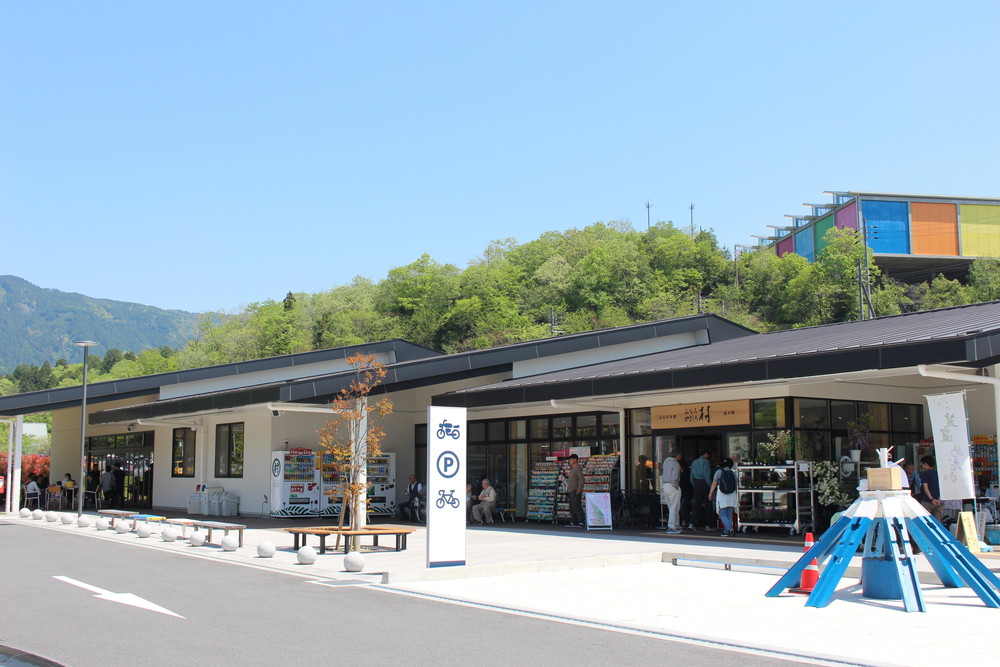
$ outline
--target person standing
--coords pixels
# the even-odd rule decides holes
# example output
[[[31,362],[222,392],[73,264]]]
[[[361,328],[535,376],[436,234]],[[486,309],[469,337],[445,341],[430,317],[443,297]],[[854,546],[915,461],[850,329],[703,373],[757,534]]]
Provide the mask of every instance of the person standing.
[[[716,509],[723,526],[722,536],[735,536],[733,518],[737,502],[737,478],[732,469],[734,463],[731,458],[725,458],[720,469],[715,472],[709,495],[710,500],[714,495]]]
[[[936,461],[934,457],[929,455],[921,458],[921,462],[923,469],[920,475],[920,479],[922,483],[922,495],[919,499],[924,508],[935,517],[938,521],[942,521],[943,517],[943,503],[940,497],[940,490],[938,474],[936,470]]]
[[[680,510],[682,494],[680,484],[681,467],[680,462],[682,455],[680,451],[675,451],[673,455],[664,461],[661,474],[661,503],[667,505],[668,511],[668,519],[667,534],[680,534]]]
[[[690,477],[693,488],[692,507],[692,523],[689,527],[693,530],[703,528],[707,531],[712,528],[714,514],[711,510],[709,502],[709,492],[712,482],[712,471],[708,450],[701,450],[699,457],[692,463]]]
[[[124,507],[125,495],[125,474],[120,461],[116,461],[114,468],[113,474],[115,482],[114,493],[117,504],[116,506],[120,508]]]
[[[585,523],[585,519],[582,504],[582,497],[584,482],[582,469],[579,464],[579,457],[575,454],[571,454],[569,458],[569,470],[567,476],[567,485],[566,489],[571,519],[569,525],[573,527],[583,527]]]

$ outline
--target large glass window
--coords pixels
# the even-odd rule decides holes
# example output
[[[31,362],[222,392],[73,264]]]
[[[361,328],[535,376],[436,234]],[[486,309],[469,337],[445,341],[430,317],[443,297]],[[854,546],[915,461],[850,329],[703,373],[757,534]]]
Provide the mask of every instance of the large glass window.
[[[232,423],[230,424],[219,424],[216,428],[216,464],[215,477],[220,478],[243,478],[244,464],[244,423]]]
[[[779,399],[764,399],[754,400],[752,405],[753,413],[753,428],[771,429],[784,427],[785,423],[785,399],[777,398]]]
[[[173,430],[172,449],[172,458],[171,477],[194,477],[195,471],[195,430],[188,428],[177,428]]]
[[[795,399],[795,426],[807,429],[828,429],[830,425],[828,406],[828,401],[824,399],[811,399],[804,398],[800,399]]]
[[[871,416],[871,420],[870,431],[888,431],[890,426],[889,413],[889,404],[879,403],[862,402],[858,404],[858,409],[859,417],[866,414]]]

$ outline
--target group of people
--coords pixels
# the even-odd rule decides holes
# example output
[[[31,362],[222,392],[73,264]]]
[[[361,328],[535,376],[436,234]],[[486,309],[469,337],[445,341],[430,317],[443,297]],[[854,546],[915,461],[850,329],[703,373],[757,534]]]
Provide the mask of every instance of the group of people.
[[[723,537],[735,535],[734,516],[738,504],[736,475],[733,469],[734,463],[731,458],[724,458],[718,467],[713,468],[708,450],[702,450],[689,467],[684,460],[680,450],[672,452],[663,463],[661,473],[661,503],[667,507],[667,534],[680,534],[683,527],[693,530],[702,529],[706,531],[716,530],[721,520]]]
[[[480,488],[478,493],[474,492],[473,483],[466,484],[466,522],[478,525],[493,525],[493,515],[498,499],[498,495],[490,480],[484,476],[479,483]],[[399,513],[402,520],[423,523],[426,518],[426,493],[425,488],[415,475],[410,474],[406,492],[407,500],[399,504]]]

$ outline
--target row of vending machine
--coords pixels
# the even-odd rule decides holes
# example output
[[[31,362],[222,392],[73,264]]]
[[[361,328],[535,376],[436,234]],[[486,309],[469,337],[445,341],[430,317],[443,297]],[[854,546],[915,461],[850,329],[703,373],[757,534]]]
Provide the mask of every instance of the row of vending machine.
[[[341,509],[341,483],[330,454],[305,448],[292,448],[286,451],[272,451],[270,508],[272,517],[300,517],[339,516]],[[370,458],[368,468],[368,511],[370,515],[381,515],[394,516],[396,512],[395,467],[395,453],[384,453],[379,456]]]

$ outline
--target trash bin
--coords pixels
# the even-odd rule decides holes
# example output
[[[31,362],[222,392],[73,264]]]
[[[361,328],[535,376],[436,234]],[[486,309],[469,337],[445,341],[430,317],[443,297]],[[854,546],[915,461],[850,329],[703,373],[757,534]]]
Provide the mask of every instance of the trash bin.
[[[209,494],[209,509],[208,514],[212,516],[222,516],[221,506],[222,492],[216,492]]]
[[[187,510],[189,514],[203,514],[205,513],[202,508],[204,503],[206,502],[204,492],[197,492],[190,494]]]
[[[229,492],[228,492],[221,497],[221,516],[238,516],[239,496]]]
[[[198,513],[205,515],[212,515],[211,507],[212,499],[220,496],[225,490],[221,487],[210,487],[205,489],[205,491],[201,493],[200,504],[200,510]],[[220,515],[220,511],[216,511],[214,515],[216,516]]]

